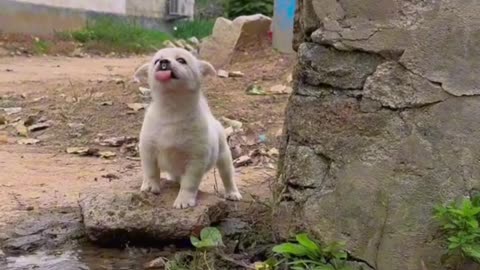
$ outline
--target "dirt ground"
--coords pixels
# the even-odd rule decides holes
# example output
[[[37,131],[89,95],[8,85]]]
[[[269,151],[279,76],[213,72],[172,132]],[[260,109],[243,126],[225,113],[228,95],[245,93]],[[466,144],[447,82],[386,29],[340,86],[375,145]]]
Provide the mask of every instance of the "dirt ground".
[[[139,85],[129,82],[133,72],[149,56],[135,56],[123,58],[88,57],[76,58],[62,56],[0,57],[0,227],[13,221],[17,216],[42,208],[76,206],[79,194],[114,189],[139,188],[141,182],[140,167],[135,143],[140,129],[144,110],[134,111],[127,104],[149,102],[139,91]],[[286,84],[293,65],[293,58],[268,50],[253,54],[239,53],[228,70],[244,72],[245,76],[240,78],[207,78],[204,83],[204,90],[215,115],[241,121],[244,129],[232,142],[242,150],[235,155],[264,156],[266,152],[274,153],[279,141],[285,104],[288,96],[269,93],[259,96],[247,95],[246,90],[250,85],[257,84],[268,90],[273,85]],[[249,194],[266,197],[270,194],[269,182],[275,174],[275,154],[249,165],[236,168],[238,181],[247,201],[252,199]],[[115,157],[82,156],[66,153],[68,147],[89,147],[115,154]],[[131,142],[117,147],[101,145],[102,140],[126,135]],[[214,191],[215,178],[212,172],[206,178],[202,185],[204,191]],[[36,142],[32,146],[23,144]]]

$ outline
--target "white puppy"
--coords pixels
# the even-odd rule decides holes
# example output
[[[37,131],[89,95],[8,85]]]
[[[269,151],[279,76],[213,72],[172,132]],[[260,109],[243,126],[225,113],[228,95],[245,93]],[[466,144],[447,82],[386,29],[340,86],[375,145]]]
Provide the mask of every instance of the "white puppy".
[[[216,74],[215,69],[207,62],[196,59],[190,52],[179,48],[166,48],[158,51],[150,62],[143,65],[136,71],[135,76],[143,71],[148,71],[148,82],[150,86],[153,101],[147,110],[141,131],[139,147],[143,173],[143,183],[140,190],[156,193],[160,193],[160,171],[167,172],[171,180],[180,181],[180,190],[174,204],[174,208],[185,208],[194,206],[199,185],[205,173],[216,165],[225,188],[227,200],[240,200],[241,196],[233,178],[234,171],[231,154],[222,125],[214,118],[200,89],[201,80],[203,76]]]

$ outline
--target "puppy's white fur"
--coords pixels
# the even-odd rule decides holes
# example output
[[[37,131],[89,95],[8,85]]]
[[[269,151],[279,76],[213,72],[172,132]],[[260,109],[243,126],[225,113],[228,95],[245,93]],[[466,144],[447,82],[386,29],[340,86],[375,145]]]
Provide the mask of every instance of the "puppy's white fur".
[[[213,116],[205,98],[200,90],[200,81],[203,76],[216,74],[215,69],[207,62],[199,60],[186,50],[178,48],[167,48],[158,51],[150,62],[141,66],[135,73],[135,77],[142,71],[148,70],[148,82],[150,86],[153,100],[146,113],[141,131],[139,144],[142,167],[144,176],[141,190],[156,193],[160,193],[160,171],[167,172],[171,179],[180,182],[180,190],[174,204],[174,208],[187,208],[195,205],[199,185],[205,173],[213,167],[217,167],[226,191],[226,198],[232,200],[240,200],[241,196],[233,178],[234,171],[231,154],[222,125]],[[177,78],[163,83],[154,78],[159,65],[158,60],[168,60],[171,64],[171,69]]]

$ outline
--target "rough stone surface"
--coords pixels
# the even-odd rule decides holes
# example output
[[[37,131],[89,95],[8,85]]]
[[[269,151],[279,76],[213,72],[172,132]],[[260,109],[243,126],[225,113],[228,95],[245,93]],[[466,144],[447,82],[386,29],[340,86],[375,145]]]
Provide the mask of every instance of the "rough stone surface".
[[[317,45],[313,43],[305,43],[300,46],[298,51],[299,59],[299,63],[304,66],[303,75],[305,82],[311,85],[315,85],[326,84],[330,86],[345,89],[358,89],[362,87],[367,77],[373,73],[378,65],[381,61],[381,57],[365,53],[343,52],[339,53],[333,49]]]
[[[33,251],[42,248],[56,248],[83,237],[84,232],[79,211],[76,209],[67,208],[69,209],[58,209],[51,211],[32,213],[27,218],[23,219],[11,230],[9,229],[5,234],[4,239],[0,239],[0,246],[6,252],[15,254],[29,251]]]
[[[480,4],[474,1],[448,0],[444,1],[388,0],[381,1],[371,0],[298,0],[295,22],[295,47],[298,52],[298,63],[294,72],[293,93],[287,106],[285,128],[285,139],[280,153],[279,180],[286,190],[285,198],[298,207],[294,212],[285,214],[304,221],[303,226],[323,241],[345,241],[352,256],[375,270],[422,269],[421,262],[425,263],[427,269],[447,269],[441,263],[440,257],[445,251],[437,223],[432,218],[433,206],[467,195],[480,188],[480,121],[480,81],[479,24]]]
[[[161,195],[148,194],[137,192],[112,193],[88,195],[81,199],[80,204],[87,236],[91,240],[102,245],[117,245],[127,243],[147,243],[152,244],[187,239],[194,231],[218,221],[225,215],[225,201],[213,195],[200,192],[196,207],[181,210],[172,208],[178,191],[178,187],[163,187]]]
[[[365,84],[363,97],[380,102],[383,106],[391,108],[399,108],[416,107],[430,104],[442,101],[449,97],[449,94],[443,90],[441,86],[433,83],[424,78],[409,71],[396,62],[387,62],[379,66],[373,75],[368,78]]]
[[[241,16],[232,21],[221,17],[216,20],[211,36],[205,39],[202,43],[200,49],[200,57],[209,61],[217,69],[227,65],[230,61],[235,50],[254,44],[258,44],[259,40],[265,40],[270,29],[271,21],[269,17],[259,14],[254,14],[256,15]]]

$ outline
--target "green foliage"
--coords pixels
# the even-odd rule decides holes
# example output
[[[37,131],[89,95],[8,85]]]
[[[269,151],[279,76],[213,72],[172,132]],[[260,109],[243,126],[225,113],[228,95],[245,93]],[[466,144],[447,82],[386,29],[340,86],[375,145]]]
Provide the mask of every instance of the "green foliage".
[[[229,18],[235,18],[242,15],[250,15],[258,13],[268,16],[273,16],[273,0],[257,0],[259,1],[251,0],[228,0],[226,3],[226,13]]]
[[[181,21],[175,25],[173,34],[175,38],[182,39],[187,39],[191,37],[196,37],[199,39],[209,36],[212,32],[214,24],[214,21],[210,20],[195,20],[193,21]]]
[[[34,43],[34,49],[35,53],[40,54],[44,54],[48,53],[50,49],[52,44],[48,41],[45,41],[40,39],[36,39]]]
[[[200,239],[194,236],[191,236],[190,238],[192,245],[198,249],[208,249],[215,248],[221,246],[223,246],[222,236],[220,232],[217,228],[211,227],[207,227],[202,229],[200,235]]]
[[[471,199],[465,198],[459,202],[454,202],[441,206],[435,207],[435,217],[441,224],[442,228],[445,233],[448,244],[448,256],[458,256],[472,260],[476,262],[480,262],[480,230],[479,226],[480,216],[480,196],[476,196]]]
[[[153,51],[161,47],[163,42],[171,38],[167,33],[143,28],[138,23],[122,21],[106,17],[88,23],[86,28],[75,31],[69,33],[72,38],[77,41],[85,44],[87,48],[111,51],[116,51],[132,53],[139,53]]]
[[[291,242],[278,245],[273,248],[273,252],[281,256],[289,267],[288,269],[297,270],[345,270],[350,269],[346,264],[347,254],[343,247],[343,243],[333,243],[329,245],[322,245],[313,240],[306,234],[302,233],[297,235],[294,243]],[[278,265],[282,265],[281,261]]]

